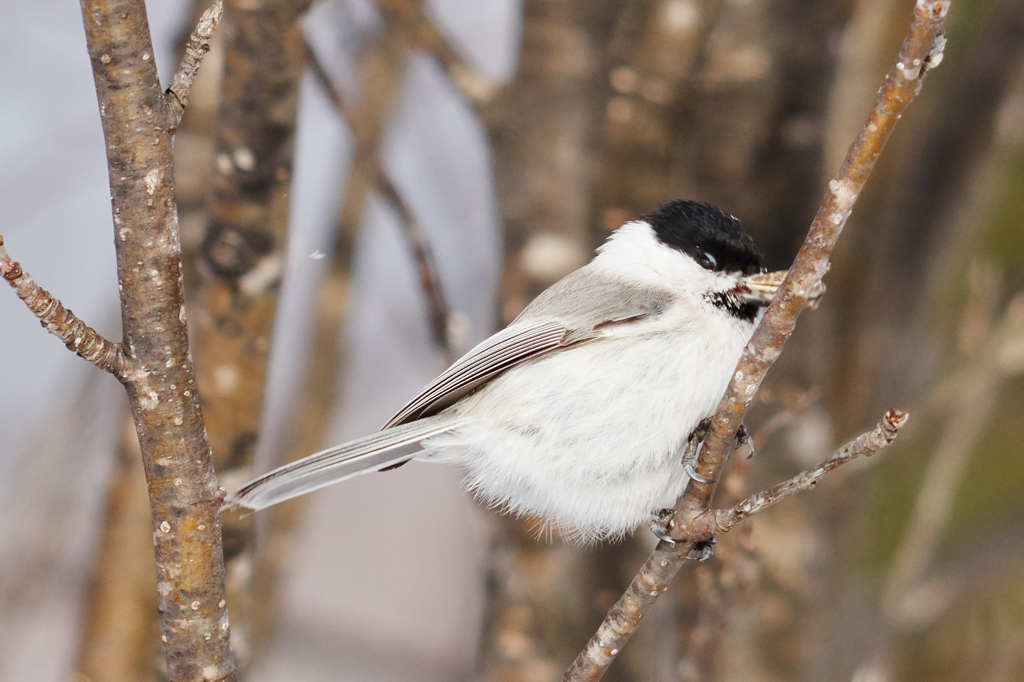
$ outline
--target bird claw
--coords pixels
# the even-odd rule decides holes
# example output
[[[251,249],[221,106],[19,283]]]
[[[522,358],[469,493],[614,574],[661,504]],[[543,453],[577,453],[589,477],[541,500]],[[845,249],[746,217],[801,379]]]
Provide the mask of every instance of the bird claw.
[[[711,418],[707,417],[699,422],[689,436],[689,442],[699,442],[704,440],[710,430],[711,422]]]
[[[750,449],[746,459],[752,459],[756,453],[755,445],[753,439],[748,430],[745,424],[741,424],[735,435],[737,448],[741,448],[745,445]]]
[[[650,523],[650,528],[653,534],[661,540],[671,544],[676,544],[676,540],[671,535],[671,531],[674,526],[675,509],[662,509],[655,513]],[[715,537],[696,543],[687,555],[686,559],[695,560],[701,562],[711,559],[714,555]]]
[[[673,544],[677,541],[671,537],[671,530],[674,525],[674,521],[675,509],[669,508],[656,511],[650,523],[650,528],[652,533],[660,540]]]
[[[697,461],[704,440],[710,428],[711,418],[705,418],[695,427],[688,437],[686,447],[682,459],[683,463],[691,465]]]
[[[701,562],[711,559],[714,555],[714,545],[717,543],[715,537],[710,539],[696,543],[693,548],[687,556],[687,559],[695,560]]]

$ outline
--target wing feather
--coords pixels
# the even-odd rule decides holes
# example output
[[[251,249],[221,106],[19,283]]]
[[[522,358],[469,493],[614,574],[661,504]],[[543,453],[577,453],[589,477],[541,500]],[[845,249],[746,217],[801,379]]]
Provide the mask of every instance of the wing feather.
[[[533,301],[510,326],[486,339],[468,352],[418,393],[384,425],[385,429],[437,413],[512,367],[555,351],[598,339],[607,334],[609,327],[630,324],[658,314],[668,306],[672,298],[671,292],[643,287],[633,287],[581,268],[550,287]]]
[[[421,441],[459,427],[463,421],[456,418],[442,416],[422,420],[343,443],[277,468],[250,481],[226,499],[222,509],[241,507],[251,510],[259,510],[283,501],[356,476],[401,465],[416,455],[420,450]]]
[[[551,320],[511,326],[489,338],[471,350],[425,387],[385,424],[385,429],[438,412],[509,368],[531,358],[539,356],[557,348],[581,342],[577,340],[565,343],[571,331],[558,321]]]

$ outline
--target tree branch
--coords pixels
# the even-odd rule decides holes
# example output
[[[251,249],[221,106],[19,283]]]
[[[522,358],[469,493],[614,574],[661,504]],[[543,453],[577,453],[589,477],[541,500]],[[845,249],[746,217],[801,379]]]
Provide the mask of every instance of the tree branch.
[[[828,270],[830,256],[857,199],[900,117],[920,90],[925,72],[941,63],[945,41],[943,31],[951,0],[916,0],[912,21],[894,66],[888,72],[865,125],[852,144],[836,177],[830,182],[807,235],[776,298],[742,354],[735,373],[716,412],[696,466],[697,478],[692,478],[677,504],[673,533],[676,543],[660,542],[622,596],[610,610],[600,627],[563,676],[564,681],[599,680],[660,594],[668,588],[693,546],[703,538],[689,538],[684,534],[693,520],[707,509],[734,442],[734,437],[761,383],[795,328],[796,320]]]
[[[412,252],[416,265],[421,288],[426,296],[432,334],[435,342],[445,355],[448,361],[455,361],[455,356],[450,331],[452,314],[442,287],[437,262],[429,242],[420,225],[388,174],[381,169],[377,177],[377,191],[391,204],[399,219],[400,227]]]
[[[157,77],[144,0],[81,0],[81,9],[105,141],[115,236],[125,353],[133,363],[122,379],[128,394],[146,473],[152,520],[161,637],[169,680],[234,680],[234,666],[229,650],[229,631],[218,511],[223,493],[214,474],[190,355],[184,303],[168,100]]]
[[[210,41],[223,15],[223,0],[216,1],[201,15],[186,44],[181,63],[166,91],[169,122],[170,130],[177,129],[188,103],[191,89],[203,59],[210,49]]]
[[[885,413],[873,430],[864,433],[842,447],[815,468],[802,471],[789,479],[745,498],[728,509],[709,510],[694,519],[684,531],[688,537],[709,539],[718,534],[728,532],[748,517],[774,506],[788,497],[811,489],[829,472],[859,457],[870,457],[893,442],[909,418],[909,414],[901,410],[891,410]]]
[[[13,261],[7,253],[2,235],[0,235],[0,275],[14,288],[17,295],[48,331],[59,338],[67,348],[89,362],[121,379],[129,363],[123,351],[121,344],[108,340],[79,318],[31,278],[18,262]]]
[[[951,0],[918,0],[910,27],[895,64],[887,74],[865,126],[852,144],[836,177],[831,180],[807,235],[776,298],[745,349],[733,378],[719,406],[696,467],[699,478],[717,480],[732,448],[733,439],[764,377],[781,353],[783,346],[793,332],[797,319],[828,270],[830,257],[854,205],[897,122],[920,90],[925,72],[941,62],[945,39],[942,32]],[[691,480],[678,506],[677,518],[685,522],[686,518],[707,509],[715,485]]]

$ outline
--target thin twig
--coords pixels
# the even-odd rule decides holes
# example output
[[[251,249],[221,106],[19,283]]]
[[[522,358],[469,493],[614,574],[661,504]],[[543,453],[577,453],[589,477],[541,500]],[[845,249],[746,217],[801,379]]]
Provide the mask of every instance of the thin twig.
[[[377,176],[377,190],[392,206],[398,215],[400,226],[412,251],[413,258],[416,264],[421,287],[427,298],[432,333],[436,343],[447,355],[449,360],[454,360],[449,332],[451,316],[451,311],[444,294],[435,257],[425,234],[388,174],[382,171]]]
[[[84,322],[31,278],[18,262],[12,260],[5,249],[3,236],[0,234],[0,275],[14,288],[17,295],[48,331],[59,338],[69,350],[107,372],[121,379],[129,363],[120,343],[110,341]]]
[[[200,17],[186,44],[180,65],[166,91],[169,125],[172,130],[177,129],[188,103],[191,89],[205,55],[209,52],[211,39],[223,15],[223,0],[216,0]]]
[[[689,537],[709,539],[718,534],[730,531],[748,517],[773,506],[790,496],[811,489],[829,472],[859,457],[870,457],[893,442],[910,416],[902,410],[889,410],[872,430],[862,434],[839,449],[815,468],[806,470],[772,487],[749,496],[727,509],[710,510],[694,519],[685,531]]]
[[[897,122],[921,88],[925,73],[941,62],[945,41],[943,31],[951,0],[918,0],[896,63],[887,74],[866,124],[851,146],[836,177],[832,179],[806,237],[777,296],[744,351],[728,388],[718,407],[696,466],[697,477],[691,479],[677,506],[673,535],[677,543],[660,542],[619,600],[608,613],[603,623],[563,676],[563,681],[598,680],[628,641],[650,607],[668,587],[699,538],[688,538],[684,534],[691,521],[707,509],[734,442],[734,437],[766,373],[774,363],[794,329],[798,317],[828,270],[830,255],[859,195]]]
[[[355,112],[349,108],[347,101],[339,89],[335,86],[331,77],[308,40],[304,40],[305,56],[307,66],[323,91],[331,101],[342,120],[349,128],[354,138],[361,140],[361,132],[359,119]]]

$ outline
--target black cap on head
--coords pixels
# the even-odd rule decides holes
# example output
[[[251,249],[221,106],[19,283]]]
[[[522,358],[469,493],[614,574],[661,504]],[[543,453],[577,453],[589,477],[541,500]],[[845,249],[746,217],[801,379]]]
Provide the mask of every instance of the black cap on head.
[[[674,200],[664,204],[657,210],[644,218],[652,227],[659,241],[666,245],[684,252],[706,269],[725,272],[741,272],[745,274],[755,274],[762,271],[762,256],[753,240],[743,229],[738,219],[708,204],[685,200]]]

